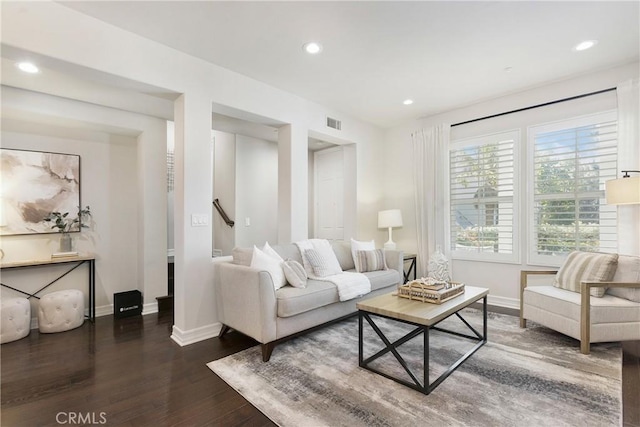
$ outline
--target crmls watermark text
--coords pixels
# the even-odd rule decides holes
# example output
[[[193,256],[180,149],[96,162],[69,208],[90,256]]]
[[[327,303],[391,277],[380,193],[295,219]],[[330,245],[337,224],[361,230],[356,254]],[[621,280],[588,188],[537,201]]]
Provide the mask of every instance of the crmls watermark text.
[[[67,424],[72,425],[77,425],[96,424],[101,425],[107,423],[106,412],[98,412],[100,413],[92,412],[83,413],[81,412],[60,412],[56,414],[56,423],[63,425]]]

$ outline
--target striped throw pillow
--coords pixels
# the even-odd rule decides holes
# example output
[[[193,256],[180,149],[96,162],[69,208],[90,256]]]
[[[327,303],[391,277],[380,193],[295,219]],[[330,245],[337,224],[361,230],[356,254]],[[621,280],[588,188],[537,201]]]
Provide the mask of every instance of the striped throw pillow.
[[[580,293],[580,281],[597,282],[602,282],[611,281],[615,273],[617,266],[618,258],[618,254],[612,254],[594,253],[574,251],[570,253],[554,279],[554,286],[560,288]],[[595,287],[591,289],[591,296],[600,297],[604,296],[606,287]]]
[[[356,260],[357,271],[361,273],[366,272],[382,270],[387,270],[388,268],[385,261],[384,251],[381,249],[377,249],[373,250],[358,250],[356,253],[357,262]]]

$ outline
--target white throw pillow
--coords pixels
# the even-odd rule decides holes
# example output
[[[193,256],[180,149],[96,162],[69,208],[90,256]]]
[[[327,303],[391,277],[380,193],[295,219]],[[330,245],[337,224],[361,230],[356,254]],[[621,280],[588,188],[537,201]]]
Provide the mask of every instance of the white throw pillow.
[[[368,241],[358,241],[351,238],[351,247],[352,257],[354,261],[356,271],[360,272],[362,268],[358,262],[357,252],[367,250],[375,250],[375,244],[374,240]]]
[[[286,285],[286,280],[282,266],[281,267],[282,262],[265,253],[254,245],[251,263],[250,267],[260,270],[267,271],[271,276],[274,286],[276,290]]]
[[[325,277],[341,273],[342,271],[340,266],[335,256],[333,258],[325,256],[318,250],[314,249],[309,249],[304,252],[306,257],[313,269],[314,275],[317,277]]]
[[[292,259],[288,259],[282,263],[282,268],[288,283],[292,286],[298,288],[305,288],[307,284],[307,279],[308,277],[306,271],[302,265],[298,262]]]
[[[268,242],[265,242],[264,247],[263,245],[262,251],[266,254],[280,261],[284,261],[284,259],[270,246]]]

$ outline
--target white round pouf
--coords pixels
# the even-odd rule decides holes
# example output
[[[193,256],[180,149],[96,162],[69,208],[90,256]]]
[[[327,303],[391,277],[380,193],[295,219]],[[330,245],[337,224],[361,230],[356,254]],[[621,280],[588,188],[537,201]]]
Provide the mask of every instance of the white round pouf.
[[[39,331],[42,333],[51,333],[67,331],[78,327],[82,325],[84,321],[84,296],[81,290],[64,290],[50,293],[43,296],[39,301],[38,318]]]
[[[31,313],[31,309],[30,302],[25,298],[3,298],[0,305],[0,343],[8,343],[25,337],[30,333]]]

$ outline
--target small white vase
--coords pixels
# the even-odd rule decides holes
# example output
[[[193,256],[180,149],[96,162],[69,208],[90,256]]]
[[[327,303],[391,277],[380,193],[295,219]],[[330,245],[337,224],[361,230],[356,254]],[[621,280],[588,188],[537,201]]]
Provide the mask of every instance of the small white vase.
[[[62,252],[71,252],[72,250],[72,239],[69,233],[62,233],[62,235],[60,239],[60,244],[59,251]]]

